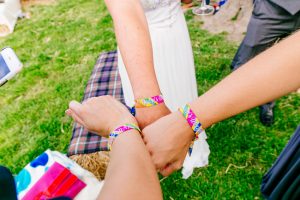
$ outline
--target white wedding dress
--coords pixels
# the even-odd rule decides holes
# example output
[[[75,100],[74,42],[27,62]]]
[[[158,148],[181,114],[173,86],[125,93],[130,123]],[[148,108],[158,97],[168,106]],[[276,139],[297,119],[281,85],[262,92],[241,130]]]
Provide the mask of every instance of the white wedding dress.
[[[198,97],[193,54],[189,35],[185,19],[181,8],[181,4],[180,0],[140,0],[144,9],[150,33],[153,51],[154,65],[156,76],[158,80],[159,86],[166,104],[171,111],[175,111],[182,106]],[[183,174],[185,178],[191,175],[194,167],[201,167],[208,164],[209,149],[205,139],[207,134],[203,133],[198,141],[195,142],[193,152],[191,157],[187,156],[184,165]],[[125,101],[128,106],[132,106],[134,103],[134,98],[132,88],[120,53],[118,53],[118,65],[121,78]]]

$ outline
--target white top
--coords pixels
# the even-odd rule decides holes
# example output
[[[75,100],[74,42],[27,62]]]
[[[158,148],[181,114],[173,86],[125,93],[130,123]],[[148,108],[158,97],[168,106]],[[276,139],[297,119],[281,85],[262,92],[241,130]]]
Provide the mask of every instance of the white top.
[[[173,2],[179,2],[180,4],[180,1],[176,0],[141,0],[141,3],[144,9],[148,11],[149,10],[155,9],[161,7],[168,6]]]
[[[141,3],[144,9],[149,28],[154,27],[161,27],[170,26],[176,21],[176,17],[181,10],[180,3],[181,5],[180,0],[141,0]]]

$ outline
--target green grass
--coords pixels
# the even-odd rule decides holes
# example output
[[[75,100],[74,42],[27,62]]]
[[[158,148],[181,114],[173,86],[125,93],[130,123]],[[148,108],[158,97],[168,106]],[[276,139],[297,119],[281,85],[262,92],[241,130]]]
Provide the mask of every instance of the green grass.
[[[0,164],[8,166],[15,174],[30,161],[47,149],[57,150],[65,153],[71,136],[72,122],[63,114],[71,99],[81,100],[84,88],[97,57],[100,52],[116,49],[116,43],[111,18],[102,1],[93,0],[89,1],[80,0],[76,1],[59,0],[57,4],[50,6],[37,6],[30,9],[32,15],[31,19],[20,20],[14,33],[4,39],[0,39],[0,47],[11,46],[16,52],[24,64],[24,68],[20,74],[0,89]],[[261,198],[259,189],[262,176],[274,161],[290,137],[300,120],[300,98],[298,94],[292,94],[282,98],[277,102],[275,114],[276,122],[270,129],[261,125],[258,119],[258,108],[254,109],[217,124],[207,130],[211,150],[210,163],[208,167],[196,170],[193,176],[187,180],[182,180],[178,172],[161,181],[165,199],[252,199]],[[200,29],[200,22],[195,21],[189,12],[187,19],[193,45],[199,89],[200,95],[230,73],[229,66],[237,46],[225,40],[225,35],[212,35]]]

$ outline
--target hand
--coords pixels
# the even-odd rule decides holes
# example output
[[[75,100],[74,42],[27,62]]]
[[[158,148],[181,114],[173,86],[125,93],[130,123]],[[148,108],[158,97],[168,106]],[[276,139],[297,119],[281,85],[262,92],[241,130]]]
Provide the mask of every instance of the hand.
[[[149,125],[160,118],[169,114],[170,114],[170,111],[164,103],[151,107],[140,108],[136,108],[136,116],[135,116],[138,122],[140,128],[142,129],[148,125]]]
[[[142,134],[147,148],[151,155],[154,164],[157,170],[164,176],[168,176],[173,172],[181,168],[191,143],[194,138],[194,134],[192,130],[181,113],[178,111],[161,118],[152,124],[143,129]]]
[[[137,123],[135,119],[129,112],[127,108],[117,100],[110,96],[103,96],[99,97],[94,97],[89,99],[81,104],[75,101],[70,101],[69,108],[66,112],[66,114],[72,117],[76,122],[80,124],[86,128],[90,131],[98,134],[105,137],[108,137],[110,132],[111,132],[116,128],[127,123]]]

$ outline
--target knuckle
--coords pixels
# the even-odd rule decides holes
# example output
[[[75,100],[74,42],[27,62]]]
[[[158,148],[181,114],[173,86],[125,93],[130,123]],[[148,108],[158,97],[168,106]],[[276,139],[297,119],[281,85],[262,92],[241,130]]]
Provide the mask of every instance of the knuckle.
[[[182,166],[181,163],[177,163],[179,164],[175,164],[174,169],[174,170],[178,171],[177,170],[181,169]]]
[[[155,165],[156,169],[160,169],[163,168],[163,163],[160,162],[156,160],[154,160],[154,167]]]
[[[169,175],[165,172],[163,171],[159,173],[161,174],[161,175],[165,177]]]
[[[95,100],[96,98],[97,97],[92,97],[88,99],[87,98],[87,102],[91,102]]]
[[[106,95],[103,97],[107,100],[112,100],[113,97],[109,95]]]

